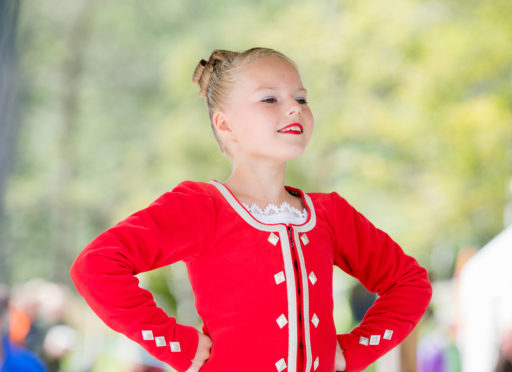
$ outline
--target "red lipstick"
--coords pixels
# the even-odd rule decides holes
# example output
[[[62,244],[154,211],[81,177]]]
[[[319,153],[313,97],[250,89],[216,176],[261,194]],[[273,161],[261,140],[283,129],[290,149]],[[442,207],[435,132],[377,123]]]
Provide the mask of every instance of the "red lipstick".
[[[278,130],[278,132],[283,133],[295,134],[299,134],[303,133],[303,126],[299,123],[292,123]],[[296,127],[292,129],[291,130],[292,127]]]

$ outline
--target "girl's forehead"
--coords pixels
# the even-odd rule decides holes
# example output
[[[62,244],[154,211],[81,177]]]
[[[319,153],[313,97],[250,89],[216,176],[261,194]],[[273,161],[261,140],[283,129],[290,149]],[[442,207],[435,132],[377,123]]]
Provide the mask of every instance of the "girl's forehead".
[[[265,56],[250,62],[240,70],[239,79],[240,83],[255,88],[260,87],[276,87],[284,83],[290,83],[302,87],[300,76],[297,70],[293,65],[279,57],[273,56]]]
[[[298,75],[298,72],[295,67],[289,62],[280,57],[270,55],[272,56],[266,56],[260,57],[247,63],[242,65],[241,72],[247,74],[267,73],[272,72],[277,72],[288,71],[294,73]]]

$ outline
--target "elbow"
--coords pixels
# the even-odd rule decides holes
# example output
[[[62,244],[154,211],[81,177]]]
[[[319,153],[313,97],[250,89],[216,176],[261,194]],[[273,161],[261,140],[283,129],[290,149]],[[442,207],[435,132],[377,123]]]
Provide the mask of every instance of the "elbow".
[[[433,294],[433,290],[431,282],[427,270],[423,267],[418,265],[417,268],[414,281],[411,284],[415,291],[417,295],[416,300],[418,304],[422,309],[424,313],[430,303]]]
[[[69,273],[72,281],[79,292],[87,285],[91,285],[97,278],[105,273],[112,260],[112,253],[109,253],[108,247],[113,246],[107,238],[106,234],[101,234],[88,244],[78,255],[70,267]]]
[[[411,291],[410,293],[413,297],[415,301],[418,305],[418,309],[426,310],[432,298],[433,292],[431,281],[430,281],[428,272],[425,268],[414,262],[414,264],[409,271],[406,281],[410,287]]]
[[[87,266],[85,256],[82,252],[74,261],[71,266],[69,271],[70,277],[76,288],[80,291],[81,284],[85,281],[86,266]]]
[[[91,285],[95,281],[96,271],[98,271],[98,268],[103,266],[103,264],[97,257],[94,253],[87,249],[84,249],[75,259],[71,266],[69,271],[70,277],[74,285],[78,292],[82,294],[85,288]]]
[[[432,284],[427,271],[428,270],[424,269],[425,280],[426,284],[426,293],[428,301],[427,302],[427,306],[430,302],[433,294],[433,289]]]

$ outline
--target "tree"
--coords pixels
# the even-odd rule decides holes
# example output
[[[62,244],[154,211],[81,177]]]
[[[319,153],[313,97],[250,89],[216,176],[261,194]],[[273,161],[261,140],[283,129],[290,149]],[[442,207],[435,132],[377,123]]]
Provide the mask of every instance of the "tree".
[[[16,135],[16,114],[15,99],[17,94],[16,61],[17,63],[16,48],[16,31],[18,18],[19,2],[15,0],[0,0],[0,282],[5,282],[9,279],[7,263],[7,241],[3,232],[5,216],[4,200],[7,180],[11,167],[13,159],[15,139]]]

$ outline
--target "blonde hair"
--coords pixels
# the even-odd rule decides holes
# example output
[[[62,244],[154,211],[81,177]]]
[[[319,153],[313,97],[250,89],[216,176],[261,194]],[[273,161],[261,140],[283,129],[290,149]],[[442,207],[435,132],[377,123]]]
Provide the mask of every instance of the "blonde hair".
[[[244,65],[259,58],[266,56],[277,56],[288,62],[297,69],[296,63],[280,52],[269,48],[255,47],[242,52],[236,52],[219,49],[214,50],[207,61],[203,59],[199,61],[192,75],[192,81],[200,87],[199,95],[206,98],[211,127],[222,153],[226,153],[226,150],[216,131],[213,121],[213,116],[216,110],[220,109],[226,104],[230,89],[236,81],[238,74]]]

